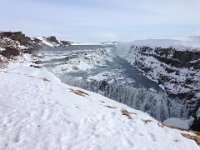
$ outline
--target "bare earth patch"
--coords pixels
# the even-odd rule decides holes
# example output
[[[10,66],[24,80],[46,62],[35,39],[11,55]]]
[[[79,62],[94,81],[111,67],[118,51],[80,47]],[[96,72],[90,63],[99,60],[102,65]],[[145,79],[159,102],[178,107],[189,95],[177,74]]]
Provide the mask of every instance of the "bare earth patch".
[[[128,117],[128,119],[132,119],[132,118],[131,114],[135,114],[137,113],[126,111],[128,110],[123,109],[121,110],[122,114],[123,115],[124,115]]]
[[[152,122],[152,120],[146,119],[147,120],[143,119],[142,122],[143,120],[144,124],[148,124],[148,123]]]
[[[75,90],[71,88],[69,89],[71,93],[72,92],[76,94],[77,95],[85,97],[85,96],[89,96],[89,94],[87,94],[87,93],[80,90]]]
[[[182,136],[189,139],[194,140],[199,146],[200,144],[200,136],[196,135],[193,135],[181,133]]]
[[[49,82],[51,81],[47,78],[45,77],[41,77],[43,78],[39,78],[42,79],[44,81]]]

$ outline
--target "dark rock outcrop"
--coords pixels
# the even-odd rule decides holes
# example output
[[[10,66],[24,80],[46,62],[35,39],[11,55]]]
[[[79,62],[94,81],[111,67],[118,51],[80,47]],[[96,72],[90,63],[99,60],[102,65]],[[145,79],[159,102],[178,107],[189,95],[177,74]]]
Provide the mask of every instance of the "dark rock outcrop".
[[[59,41],[61,42],[63,46],[70,46],[71,44],[71,42],[67,41]]]
[[[6,37],[15,41],[18,41],[21,45],[30,46],[34,46],[34,45],[30,37],[28,37],[24,34],[21,32],[1,32],[0,35],[1,38]]]
[[[13,56],[17,56],[20,55],[20,51],[18,49],[9,47],[5,47],[7,48],[0,53],[0,54],[5,57],[9,59]]]
[[[32,39],[24,34],[20,31],[18,32],[0,32],[0,47],[4,48],[5,50],[2,52],[1,52],[3,56],[10,59],[13,56],[17,56],[21,53],[27,53],[32,54],[36,52],[40,49],[43,48],[47,48],[50,46],[38,38],[34,38]],[[50,36],[46,38],[43,39],[45,40],[51,43],[52,43],[53,46],[66,46],[70,45],[70,42],[66,41],[58,41],[55,36]]]
[[[46,38],[49,42],[53,42],[57,44],[60,44],[58,40],[57,40],[55,36],[50,36]]]
[[[135,55],[134,65],[141,70],[148,76],[159,83],[163,88],[169,97],[176,99],[177,98],[184,102],[189,111],[188,117],[192,115],[194,117],[197,112],[196,108],[200,108],[200,100],[196,93],[200,93],[199,84],[200,86],[199,74],[197,74],[200,70],[200,50],[193,48],[187,48],[179,50],[179,49],[171,47],[166,48],[158,47],[153,48],[146,46],[135,46],[135,45],[130,48],[129,53],[134,53]],[[200,118],[196,118],[194,122],[193,129],[200,130]],[[159,69],[153,68],[154,67],[159,67]]]

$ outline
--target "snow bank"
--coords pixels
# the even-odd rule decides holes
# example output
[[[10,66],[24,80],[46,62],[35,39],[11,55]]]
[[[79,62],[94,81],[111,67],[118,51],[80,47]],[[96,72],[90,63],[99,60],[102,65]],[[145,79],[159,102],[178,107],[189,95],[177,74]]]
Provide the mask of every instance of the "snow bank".
[[[0,77],[1,81],[0,88],[0,149],[9,149],[22,150],[33,149],[42,150],[46,149],[50,150],[61,149],[116,149],[141,149],[166,150],[171,149],[175,150],[184,149],[189,149],[196,150],[200,148],[194,141],[186,138],[181,135],[182,131],[171,129],[161,125],[154,119],[147,114],[140,111],[138,111],[97,94],[56,82],[45,80],[42,78],[38,77],[39,71],[36,76],[36,70],[22,67],[4,72],[0,72]]]
[[[59,79],[52,73],[43,68],[42,69],[32,68],[28,67],[30,66],[18,66],[18,67],[11,69],[7,70],[11,73],[21,74],[28,75],[33,77],[42,78],[46,78],[51,81],[55,82],[59,82],[57,83],[61,82],[60,79]]]

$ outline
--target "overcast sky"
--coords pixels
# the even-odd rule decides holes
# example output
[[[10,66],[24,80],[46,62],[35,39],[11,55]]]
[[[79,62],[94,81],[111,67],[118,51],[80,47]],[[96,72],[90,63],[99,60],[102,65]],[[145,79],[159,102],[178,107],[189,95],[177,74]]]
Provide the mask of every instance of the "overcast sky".
[[[183,37],[193,35],[200,35],[200,0],[0,0],[0,30],[22,31],[30,36],[55,35],[62,39],[85,42],[90,41],[94,42],[97,41],[120,40],[129,40],[151,38],[170,38]]]

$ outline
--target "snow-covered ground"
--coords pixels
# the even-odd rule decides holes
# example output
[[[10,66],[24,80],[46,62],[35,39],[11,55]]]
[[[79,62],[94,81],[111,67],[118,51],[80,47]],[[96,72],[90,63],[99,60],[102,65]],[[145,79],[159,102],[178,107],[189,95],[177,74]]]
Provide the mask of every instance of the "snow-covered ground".
[[[14,64],[10,67],[1,71],[0,76],[1,81],[0,88],[0,149],[5,150],[12,150],[10,149],[21,150],[34,149],[40,150],[49,149],[47,150],[64,149],[110,149],[114,150],[119,149],[148,149],[154,150],[167,149],[178,150],[182,149],[187,150],[195,150],[200,148],[194,141],[183,136],[183,132],[185,134],[195,135],[194,134],[166,127],[151,117],[147,114],[124,105],[94,93],[78,88],[69,86],[58,81],[54,75],[41,69],[30,68],[25,64]]]
[[[16,57],[9,61],[9,65],[5,68],[0,70],[0,77],[1,81],[0,86],[0,149],[6,150],[15,149],[25,150],[30,149],[35,149],[39,150],[48,149],[170,149],[199,149],[196,143],[186,137],[195,139],[198,137],[192,133],[169,128],[154,119],[147,114],[114,101],[97,94],[64,84],[53,74],[43,68],[38,69],[29,67],[32,65],[36,66],[38,65],[30,62],[43,61],[39,66],[48,65],[48,61],[59,59],[65,59],[66,56],[50,54],[44,57],[43,52],[35,57],[31,57],[28,54]],[[70,61],[56,68],[54,73],[61,71],[71,72],[88,71],[98,66],[105,66],[107,61],[111,62],[116,53],[109,53],[113,48],[109,49],[91,50],[85,51],[81,54],[80,50],[73,53],[79,57],[70,58]],[[171,118],[166,121],[166,125],[175,126],[187,129],[190,127],[188,120],[184,120]],[[90,77],[89,80],[103,80],[105,77],[112,78],[113,74],[109,72],[104,72]],[[22,50],[28,48],[16,42],[8,39],[18,49]],[[44,37],[42,43],[47,46],[52,47],[58,46],[47,44]],[[1,61],[8,63],[8,59],[4,57],[0,56]],[[147,62],[155,61],[149,58]],[[0,51],[5,49],[0,47]]]

